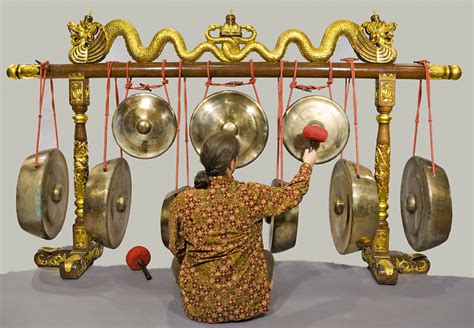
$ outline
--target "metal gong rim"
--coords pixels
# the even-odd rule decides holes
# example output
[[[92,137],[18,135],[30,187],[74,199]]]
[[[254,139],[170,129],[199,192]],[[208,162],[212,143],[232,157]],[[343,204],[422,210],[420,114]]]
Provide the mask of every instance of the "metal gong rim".
[[[417,251],[423,251],[438,246],[447,240],[451,229],[452,219],[452,205],[449,182],[446,173],[442,167],[436,165],[435,175],[432,174],[431,161],[417,156],[414,156],[407,161],[403,172],[400,196],[400,206],[403,225],[406,237],[411,247]]]
[[[177,195],[189,188],[188,186],[184,186],[179,188],[177,192],[174,189],[166,195],[164,200],[162,204],[160,221],[161,233],[161,238],[164,245],[167,249],[169,246],[169,221],[171,214],[171,208],[173,200],[175,199]]]
[[[306,125],[318,125],[324,127],[328,133],[328,139],[324,142],[320,143],[316,151],[318,155],[317,164],[325,163],[333,159],[343,151],[348,141],[350,129],[349,121],[346,114],[338,104],[328,98],[321,96],[309,96],[298,99],[290,106],[284,115],[283,120],[284,129],[283,142],[288,152],[295,158],[301,161],[305,150],[310,147],[310,141],[303,136],[303,130]]]
[[[106,247],[111,248],[117,248],[122,241],[125,234],[129,218],[132,192],[131,177],[130,169],[126,160],[122,158],[118,158],[107,161],[107,170],[103,171],[102,163],[95,166],[90,173],[86,185],[84,200],[84,224],[86,228],[91,234],[92,239]]]
[[[296,206],[279,215],[271,217],[270,228],[270,235],[269,239],[270,249],[272,253],[276,253],[280,252],[285,251],[294,247],[296,243],[297,237],[297,233],[299,213],[299,206]],[[272,182],[271,186],[276,187],[281,187],[281,180],[275,178]],[[287,182],[283,182],[283,185],[289,184]]]
[[[177,122],[175,114],[170,105],[164,99],[153,93],[138,93],[128,97],[122,101],[117,109],[114,113],[112,121],[112,129],[114,137],[118,145],[128,154],[136,158],[147,159],[156,157],[167,151],[174,141],[176,134],[177,126]]]
[[[334,244],[340,254],[348,254],[358,250],[357,241],[363,238],[373,239],[375,235],[378,224],[378,213],[379,209],[377,187],[371,172],[360,164],[360,177],[356,176],[356,167],[355,163],[344,159],[339,159],[336,163],[333,169],[330,182],[329,201],[329,213],[331,232]]]
[[[19,173],[16,190],[16,210],[19,223],[22,229],[34,235],[48,240],[55,238],[62,228],[66,217],[68,200],[69,185],[67,163],[63,154],[60,150],[55,148],[42,151],[38,153],[38,166],[35,168],[35,154],[28,157],[24,162]]]
[[[249,96],[243,93],[229,90],[225,90],[213,94],[204,99],[198,104],[193,113],[190,120],[190,138],[195,150],[199,155],[203,144],[206,139],[213,134],[222,131],[227,131],[235,134],[240,144],[240,151],[237,164],[238,168],[244,167],[254,161],[262,152],[266,144],[268,137],[268,121],[265,113],[257,102]]]

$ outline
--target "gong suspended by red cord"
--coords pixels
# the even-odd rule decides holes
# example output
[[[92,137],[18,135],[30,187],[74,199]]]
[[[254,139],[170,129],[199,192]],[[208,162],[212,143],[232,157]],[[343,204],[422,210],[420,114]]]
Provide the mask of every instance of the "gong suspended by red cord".
[[[67,163],[63,154],[59,149],[58,129],[56,119],[53,79],[50,79],[51,99],[51,107],[55,131],[56,147],[40,151],[39,149],[44,92],[49,62],[40,63],[40,88],[38,122],[35,153],[27,158],[23,163],[19,173],[16,189],[16,206],[17,218],[21,228],[27,232],[44,239],[54,239],[62,228],[66,217],[69,191],[69,183]]]
[[[107,69],[106,96],[105,113],[103,155],[102,163],[97,164],[90,172],[86,185],[84,196],[84,223],[85,227],[90,233],[93,240],[106,247],[114,249],[118,247],[123,239],[127,228],[131,206],[132,188],[131,175],[130,168],[126,160],[122,157],[107,160],[107,145],[109,106],[110,79],[114,62],[107,62]]]

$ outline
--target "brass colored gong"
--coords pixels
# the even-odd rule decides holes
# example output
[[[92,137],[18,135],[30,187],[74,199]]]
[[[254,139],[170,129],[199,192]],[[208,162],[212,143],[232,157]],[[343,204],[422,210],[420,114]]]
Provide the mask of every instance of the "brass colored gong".
[[[370,240],[374,238],[378,224],[378,214],[379,208],[377,188],[375,180],[370,170],[360,165],[360,178],[356,174],[356,164],[350,161],[343,159],[339,159],[336,163],[333,169],[330,183],[329,200],[329,214],[332,238],[337,251],[341,254],[347,254],[360,250],[356,242],[364,237]]]
[[[118,145],[128,154],[136,158],[147,159],[156,157],[164,153],[172,144],[176,135],[177,123],[175,115],[168,102],[156,95],[151,93],[137,93],[123,100],[113,115],[112,126],[113,135]]]
[[[436,164],[435,176],[432,173],[431,161],[417,156],[412,156],[406,163],[403,173],[400,198],[400,205],[403,224],[406,237],[412,248],[417,251],[423,251],[438,246],[447,240],[451,229],[452,219],[452,205],[449,182],[445,170]]]
[[[161,238],[164,245],[168,248],[169,242],[169,221],[171,213],[171,206],[173,201],[179,193],[189,188],[188,186],[184,186],[179,188],[177,194],[175,190],[173,190],[166,195],[162,205],[160,222],[161,228]]]
[[[296,206],[281,214],[270,218],[271,221],[270,226],[270,237],[269,239],[270,249],[272,253],[276,253],[284,251],[292,248],[296,245],[298,223],[299,207],[300,206]],[[271,185],[274,187],[281,187],[281,180],[277,179],[274,179]],[[285,182],[282,184],[285,185],[289,183]]]
[[[346,145],[349,137],[350,128],[348,119],[346,114],[338,104],[328,98],[320,96],[308,96],[297,100],[290,106],[284,115],[283,120],[284,129],[283,142],[287,150],[292,156],[301,161],[302,160],[305,149],[310,148],[310,141],[303,136],[303,130],[306,125],[318,125],[326,129],[328,133],[328,137],[326,141],[319,144],[319,146],[316,150],[318,157],[316,164],[324,163],[333,159],[342,152]]]
[[[67,210],[69,185],[67,164],[64,156],[60,150],[55,148],[39,152],[38,157],[38,167],[35,168],[35,154],[28,157],[24,162],[20,170],[17,182],[16,193],[16,209],[18,221],[22,229],[34,235],[48,240],[55,238],[60,231],[64,223]]]
[[[213,134],[222,131],[226,131],[235,134],[240,143],[240,151],[237,164],[239,168],[247,165],[256,159],[262,152],[266,144],[268,137],[268,123],[266,115],[258,103],[248,95],[235,91],[226,90],[215,93],[202,100],[193,113],[190,120],[190,133],[191,141],[197,153],[200,154],[201,148],[205,140]]]
[[[107,162],[107,170],[103,171],[102,163],[95,166],[91,171],[88,178],[85,191],[84,202],[84,224],[86,228],[91,234],[92,239],[106,247],[114,249],[118,247],[122,241],[125,234],[129,218],[132,190],[130,169],[126,160],[122,158],[116,158]]]

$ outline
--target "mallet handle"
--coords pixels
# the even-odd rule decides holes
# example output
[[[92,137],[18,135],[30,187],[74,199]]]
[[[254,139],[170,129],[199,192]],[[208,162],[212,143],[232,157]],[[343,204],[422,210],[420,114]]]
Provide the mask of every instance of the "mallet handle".
[[[144,260],[139,260],[138,263],[142,270],[147,280],[151,280],[152,278],[152,277],[149,272],[144,262],[142,261]]]

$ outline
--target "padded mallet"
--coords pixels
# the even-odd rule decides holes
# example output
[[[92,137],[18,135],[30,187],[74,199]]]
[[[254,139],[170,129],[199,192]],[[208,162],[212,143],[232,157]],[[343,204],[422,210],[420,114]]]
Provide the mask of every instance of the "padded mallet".
[[[140,246],[136,246],[129,250],[126,256],[126,261],[128,266],[133,270],[142,270],[147,280],[151,280],[152,277],[146,267],[149,263],[151,259],[151,255],[147,248]]]
[[[308,125],[304,127],[303,131],[303,135],[305,138],[310,140],[310,151],[319,147],[319,143],[322,142],[326,141],[328,137],[328,133],[326,129],[325,128],[318,125]]]

